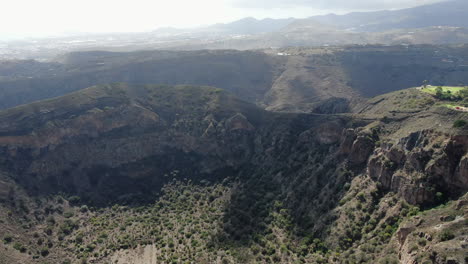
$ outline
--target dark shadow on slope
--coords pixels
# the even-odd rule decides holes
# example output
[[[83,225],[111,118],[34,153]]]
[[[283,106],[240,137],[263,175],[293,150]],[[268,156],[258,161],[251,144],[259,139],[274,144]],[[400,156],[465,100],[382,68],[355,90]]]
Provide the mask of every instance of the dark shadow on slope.
[[[269,56],[260,52],[240,51],[215,51],[211,52],[201,51],[174,53],[169,56],[163,55],[156,55],[161,52],[155,51],[148,54],[145,59],[138,56],[132,57],[132,53],[111,53],[116,57],[100,59],[97,55],[87,56],[89,53],[79,53],[75,56],[85,56],[84,62],[63,66],[73,68],[66,72],[59,72],[54,76],[40,76],[31,79],[25,78],[15,80],[0,82],[0,110],[35,101],[64,95],[68,93],[84,89],[91,86],[105,83],[124,82],[132,84],[142,84],[153,83],[173,85],[200,85],[218,87],[226,90],[249,102],[254,102],[261,99],[271,86],[278,67],[277,63]],[[95,63],[104,63],[104,68],[97,67]]]
[[[272,234],[271,224],[274,220],[271,213],[285,209],[289,212],[292,224],[281,227],[299,240],[309,237],[321,238],[326,235],[326,228],[334,220],[334,216],[330,212],[337,207],[344,192],[344,185],[352,180],[353,173],[336,167],[343,161],[335,156],[339,143],[323,144],[313,141],[303,142],[304,132],[303,127],[292,121],[291,126],[294,132],[284,133],[278,141],[284,144],[272,151],[270,158],[259,160],[260,164],[252,165],[248,168],[243,170],[239,179],[240,183],[232,192],[230,202],[225,210],[223,221],[223,232],[213,239],[213,243],[222,247],[247,247],[255,243],[261,243],[264,237]],[[317,126],[332,118],[328,116],[323,118],[316,116],[305,123],[312,127]]]
[[[456,85],[468,83],[468,68],[466,66],[468,59],[467,47],[461,48],[454,48],[443,46],[402,46],[398,47],[368,46],[359,48],[349,49],[337,54],[342,64],[343,69],[347,74],[351,83],[347,84],[367,98],[411,87],[421,86],[424,80],[428,80],[431,85]]]

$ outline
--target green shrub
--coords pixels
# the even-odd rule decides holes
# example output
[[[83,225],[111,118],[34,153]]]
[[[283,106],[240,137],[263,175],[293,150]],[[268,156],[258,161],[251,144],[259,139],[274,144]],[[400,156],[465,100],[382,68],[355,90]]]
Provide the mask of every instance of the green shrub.
[[[13,240],[12,236],[10,235],[5,235],[3,239],[4,243],[7,244],[11,243]]]
[[[74,216],[74,212],[72,211],[67,211],[62,215],[66,218],[70,218]]]
[[[420,238],[418,241],[418,245],[422,246],[426,246],[427,241],[426,240],[425,238]]]
[[[443,232],[439,234],[440,241],[447,241],[452,239],[456,237],[455,236],[452,231],[448,230],[441,231]]]
[[[49,252],[48,248],[44,248],[46,247],[42,248],[40,252],[43,257],[47,256],[49,253]]]
[[[48,227],[44,229],[44,233],[48,235],[48,236],[52,235],[53,231],[51,227]]]
[[[81,199],[80,198],[79,196],[71,196],[70,198],[69,196],[69,200],[68,198],[70,204],[73,205],[75,205],[79,203]]]
[[[13,248],[23,253],[26,252],[26,247],[24,246],[19,242],[15,242],[13,246]]]
[[[365,195],[363,192],[359,192],[357,195],[357,197],[360,201],[364,202],[366,200]]]
[[[88,211],[88,209],[89,211],[88,206],[84,205],[80,207],[80,212],[84,213]]]
[[[456,128],[461,128],[465,126],[466,126],[467,122],[468,121],[462,120],[457,120],[453,123],[453,127]]]
[[[68,219],[64,221],[64,223],[60,226],[60,230],[62,234],[68,235],[72,233],[74,229],[75,229],[79,226],[76,223],[71,220]]]
[[[46,222],[52,225],[54,225],[56,222],[54,217],[53,216],[49,216],[46,218]]]

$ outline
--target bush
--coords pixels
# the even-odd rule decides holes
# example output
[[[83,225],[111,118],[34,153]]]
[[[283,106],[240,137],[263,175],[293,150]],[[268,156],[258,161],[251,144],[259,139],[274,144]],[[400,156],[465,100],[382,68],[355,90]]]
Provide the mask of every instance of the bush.
[[[357,197],[360,201],[364,202],[366,200],[365,195],[363,192],[359,192],[357,195]]]
[[[70,218],[74,216],[74,212],[72,211],[69,211],[65,212],[63,216],[66,218]]]
[[[448,230],[445,230],[439,235],[440,241],[447,241],[452,239],[456,237],[455,236],[452,231]]]
[[[27,251],[26,250],[25,246],[24,246],[19,242],[15,242],[13,246],[13,248],[23,253]]]
[[[75,205],[79,203],[81,199],[80,198],[79,196],[71,196],[70,198],[69,196],[69,200],[68,198],[70,204],[73,205]]]
[[[420,238],[418,241],[418,245],[422,246],[426,246],[427,241],[426,240],[425,238]]]
[[[46,229],[45,227],[44,233],[48,235],[49,236],[53,234],[53,231],[51,227],[47,227]]]
[[[5,235],[3,239],[4,243],[7,244],[11,243],[13,240],[12,236],[10,235]]]
[[[62,234],[68,235],[72,233],[74,229],[75,229],[79,226],[76,223],[68,219],[64,221],[64,223],[60,226],[60,230]]]
[[[88,211],[89,210],[87,206],[85,205],[83,205],[82,207],[81,205],[80,212],[84,213]]]
[[[453,123],[453,127],[456,128],[461,128],[465,126],[466,126],[467,122],[468,121],[462,120],[457,120]]]
[[[54,217],[53,216],[49,216],[46,218],[46,222],[52,225],[54,225],[56,222]]]
[[[43,257],[47,256],[49,253],[49,252],[48,248],[44,248],[46,247],[42,248],[40,252]]]

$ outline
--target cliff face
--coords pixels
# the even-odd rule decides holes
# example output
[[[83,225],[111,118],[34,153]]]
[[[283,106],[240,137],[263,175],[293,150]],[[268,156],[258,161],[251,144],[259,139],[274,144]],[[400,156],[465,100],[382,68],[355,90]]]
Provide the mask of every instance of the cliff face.
[[[18,176],[16,180],[33,192],[44,193],[59,191],[73,192],[86,196],[93,200],[105,199],[111,200],[132,192],[143,192],[157,186],[161,187],[167,179],[163,176],[177,170],[185,177],[209,176],[218,170],[235,170],[247,162],[252,155],[253,137],[257,126],[261,124],[260,118],[264,115],[262,111],[251,106],[244,108],[241,102],[215,89],[183,87],[175,88],[175,92],[171,93],[164,87],[143,87],[129,88],[123,84],[110,87],[103,86],[91,89],[82,94],[73,94],[62,100],[52,100],[39,105],[25,106],[5,112],[1,123],[2,133],[0,140],[3,168]],[[76,102],[66,106],[67,100]],[[222,104],[230,104],[224,110]],[[251,125],[247,117],[255,123]]]
[[[439,192],[452,197],[456,197],[468,191],[466,168],[466,156],[468,144],[467,145],[468,136],[462,135],[453,137],[432,131],[418,131],[402,139],[396,144],[384,144],[375,150],[368,163],[368,172],[371,177],[381,183],[383,188],[398,193],[408,201],[413,204],[434,204],[437,192]]]
[[[177,171],[178,177],[194,179],[220,179],[230,176],[235,176],[243,171],[249,171],[251,166],[262,161],[261,167],[282,167],[279,156],[286,157],[295,151],[296,140],[308,141],[307,149],[320,144],[335,145],[348,118],[305,115],[268,113],[252,105],[243,102],[219,90],[211,88],[179,87],[141,86],[129,87],[123,84],[95,87],[65,97],[4,111],[0,124],[0,145],[2,169],[14,175],[19,183],[34,193],[43,194],[61,191],[77,194],[91,201],[109,202],[133,194],[143,197],[155,192],[168,181],[172,172]],[[308,136],[302,131],[310,129]]]

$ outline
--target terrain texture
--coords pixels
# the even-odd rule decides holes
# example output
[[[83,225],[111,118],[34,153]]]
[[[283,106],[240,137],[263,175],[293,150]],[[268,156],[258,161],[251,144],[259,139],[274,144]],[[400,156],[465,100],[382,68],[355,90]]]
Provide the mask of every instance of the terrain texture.
[[[222,89],[204,86],[139,85],[115,83],[86,88],[63,96],[0,111],[0,228],[1,232],[0,263],[311,263],[466,263],[468,242],[468,196],[468,154],[467,113],[447,108],[446,101],[414,88],[394,92],[356,103],[351,113],[292,113],[267,111]]]

